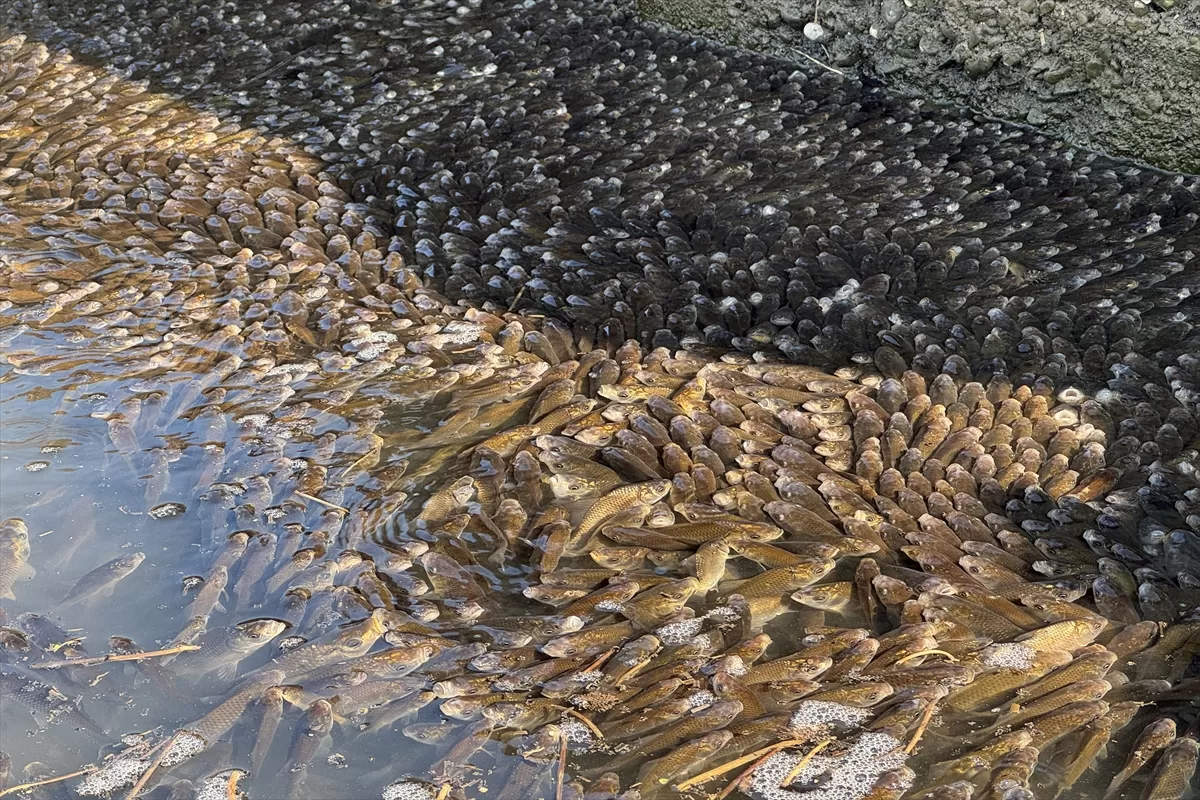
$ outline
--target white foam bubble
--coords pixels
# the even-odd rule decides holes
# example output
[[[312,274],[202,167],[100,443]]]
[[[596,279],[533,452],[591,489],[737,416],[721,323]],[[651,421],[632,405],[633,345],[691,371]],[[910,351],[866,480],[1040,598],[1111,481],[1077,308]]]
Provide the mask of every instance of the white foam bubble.
[[[656,629],[654,634],[664,646],[679,646],[687,643],[701,631],[703,623],[703,618],[694,618],[666,624]]]
[[[1025,670],[1032,667],[1036,657],[1036,651],[1026,645],[1019,643],[1002,643],[989,646],[984,652],[981,661],[985,666],[997,668],[1008,667]]]
[[[798,705],[789,724],[792,729],[800,729],[838,724],[851,727],[859,726],[874,714],[871,710],[849,706],[833,702],[816,700],[805,700]]]
[[[908,756],[902,750],[902,743],[887,734],[875,732],[865,732],[841,754],[813,756],[786,788],[781,786],[784,780],[801,761],[805,754],[800,751],[782,751],[773,755],[754,772],[750,790],[753,795],[768,800],[860,800],[868,795],[883,773],[903,767]]]
[[[383,800],[433,800],[437,796],[430,785],[410,779],[401,779],[390,784],[383,790],[382,795]]]
[[[108,762],[97,771],[86,777],[77,785],[76,791],[78,795],[90,797],[107,796],[119,790],[132,786],[149,767],[150,759],[122,758],[118,757]]]

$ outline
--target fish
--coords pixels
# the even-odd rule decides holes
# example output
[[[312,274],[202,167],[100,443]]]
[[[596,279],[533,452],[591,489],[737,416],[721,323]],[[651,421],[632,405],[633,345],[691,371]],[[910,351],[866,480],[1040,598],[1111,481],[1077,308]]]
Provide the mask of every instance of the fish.
[[[646,482],[619,487],[604,495],[594,502],[585,513],[575,530],[575,538],[584,539],[596,531],[604,521],[623,511],[638,505],[654,503],[666,496],[670,489],[671,483],[665,480],[654,480]]]
[[[1196,772],[1198,759],[1200,755],[1200,745],[1194,737],[1182,736],[1175,739],[1161,751],[1156,765],[1141,796],[1141,800],[1172,800],[1183,797],[1188,789]]]
[[[233,590],[234,599],[233,608],[234,613],[242,613],[250,607],[259,584],[276,555],[278,540],[275,534],[267,532],[257,535],[248,542],[244,557],[245,563]]]
[[[94,739],[103,740],[109,735],[96,721],[85,712],[79,699],[68,697],[52,685],[25,668],[15,665],[0,664],[0,695],[23,705],[31,711],[39,722],[48,724],[63,723],[84,732]]]
[[[1177,730],[1175,720],[1169,717],[1162,717],[1148,723],[1138,734],[1119,772],[1114,775],[1106,788],[1104,798],[1114,797],[1130,778],[1137,773],[1176,738]]]
[[[330,734],[333,722],[333,711],[330,702],[324,699],[317,699],[306,708],[296,727],[288,752],[285,769],[289,773],[289,796],[296,796],[304,782],[305,776],[318,751]]]
[[[29,580],[37,573],[28,563],[30,547],[28,530],[23,520],[16,518],[9,518],[0,524],[0,599],[15,600],[14,588],[18,580]]]
[[[188,731],[200,737],[207,747],[215,743],[234,726],[249,705],[260,697],[268,688],[280,685],[286,678],[286,673],[277,669],[268,669],[248,677],[243,683],[239,684],[231,694],[199,718],[182,726],[181,730]]]
[[[835,561],[830,559],[804,557],[797,564],[773,568],[745,581],[722,583],[722,591],[726,596],[735,591],[748,599],[763,597],[782,595],[814,583],[829,573],[835,567]]]
[[[282,673],[286,679],[296,680],[331,664],[350,660],[364,655],[384,633],[394,618],[394,614],[384,609],[376,609],[364,620],[346,626],[305,643],[276,657],[266,664],[261,670]]]
[[[80,578],[59,605],[60,611],[98,596],[110,596],[118,583],[138,568],[145,559],[144,553],[136,552],[112,560],[92,570]]]
[[[228,569],[223,565],[218,565],[202,582],[194,598],[185,611],[186,618],[209,617],[217,610],[224,612],[225,608],[220,602],[220,598],[224,595],[229,576]]]
[[[704,735],[692,741],[683,744],[658,759],[643,766],[639,772],[638,779],[641,785],[641,793],[644,798],[653,798],[657,796],[670,796],[675,785],[700,773],[708,761],[730,742],[734,735],[729,730],[718,730]]]
[[[794,601],[810,607],[826,611],[837,612],[844,612],[850,604],[854,596],[854,583],[847,581],[843,581],[827,584],[821,584],[804,588],[792,593],[791,597]]]
[[[250,757],[253,774],[260,774],[272,744],[283,714],[284,696],[283,690],[278,686],[272,686],[265,689],[254,702],[257,718],[255,738]]]
[[[287,623],[274,619],[265,618],[249,620],[229,626],[207,630],[196,639],[195,643],[201,649],[182,653],[171,663],[171,667],[177,674],[198,677],[212,673],[223,682],[231,681],[236,675],[238,666],[244,659],[268,644],[288,627]]]

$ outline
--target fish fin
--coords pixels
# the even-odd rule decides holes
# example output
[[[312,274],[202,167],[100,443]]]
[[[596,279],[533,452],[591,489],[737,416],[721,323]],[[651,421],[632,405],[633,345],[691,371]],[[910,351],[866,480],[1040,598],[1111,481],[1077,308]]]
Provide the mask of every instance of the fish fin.
[[[16,568],[17,578],[21,580],[28,580],[33,578],[37,575],[37,570],[33,566],[26,562],[23,562]]]
[[[225,605],[218,600],[214,605],[214,610],[219,611],[217,612],[225,613],[227,609]]]
[[[0,599],[7,600],[16,600],[15,595],[12,590],[7,590],[0,594]]]
[[[214,672],[219,679],[226,682],[231,681],[237,676],[237,663],[219,666]]]

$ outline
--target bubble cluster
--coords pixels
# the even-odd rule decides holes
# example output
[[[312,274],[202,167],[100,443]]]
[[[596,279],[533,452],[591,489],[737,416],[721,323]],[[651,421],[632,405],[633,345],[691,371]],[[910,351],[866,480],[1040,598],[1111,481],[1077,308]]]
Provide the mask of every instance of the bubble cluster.
[[[782,751],[773,755],[752,774],[751,791],[754,796],[772,800],[861,800],[869,795],[882,774],[905,767],[907,756],[903,751],[903,744],[885,733],[864,732],[840,755],[815,755],[803,768],[788,786],[781,786],[782,782],[801,761],[803,753]],[[905,789],[913,781],[909,779],[902,784]]]

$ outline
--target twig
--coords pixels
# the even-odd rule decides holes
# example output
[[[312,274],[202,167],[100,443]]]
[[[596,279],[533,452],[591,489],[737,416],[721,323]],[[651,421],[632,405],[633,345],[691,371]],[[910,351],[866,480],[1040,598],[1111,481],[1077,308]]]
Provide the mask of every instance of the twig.
[[[233,770],[230,775],[226,788],[226,800],[236,800],[237,796],[238,786],[241,777],[244,773],[240,770]]]
[[[936,699],[931,701],[927,704],[916,731],[904,750],[905,753],[911,753],[922,736],[929,724],[935,711],[938,702]]]
[[[798,739],[790,739],[769,746],[725,763],[680,783],[675,786],[676,790],[682,792],[704,783],[765,755],[770,755],[779,750],[792,746],[804,744],[808,740]]]
[[[436,800],[445,800],[448,796],[452,788],[451,783],[443,783],[440,787],[435,799]]]
[[[752,775],[754,771],[783,747],[777,747],[768,752],[764,753],[741,773],[720,792],[715,798],[715,800],[723,800],[727,797],[748,778]]]
[[[796,49],[795,52],[826,70],[838,75],[845,76],[844,72],[828,65],[801,50]]]
[[[508,308],[508,312],[513,312],[519,302],[524,294],[526,290],[526,286],[522,285]]]
[[[957,663],[957,658],[952,654],[946,651],[938,649],[930,649],[912,653],[899,659],[893,663],[893,666],[897,666],[919,657],[929,655],[944,655],[951,663]]]
[[[63,775],[9,787],[0,792],[0,797],[14,793],[22,792],[32,788],[55,783],[90,774],[97,769],[95,766],[89,766],[81,770]]]
[[[564,793],[568,743],[566,735],[560,735],[559,760],[557,769],[556,788],[556,792],[555,796],[556,800],[562,800]]]
[[[604,665],[608,659],[618,651],[619,647],[613,647],[603,654],[582,670],[583,673],[588,673],[596,671]]]
[[[594,723],[583,714],[571,708],[563,707],[564,713],[577,719],[587,726],[592,733],[599,739],[605,738],[604,735]]]
[[[56,669],[68,666],[88,666],[112,662],[139,661],[153,657],[173,655],[184,652],[201,649],[199,645],[187,644],[182,644],[166,649],[134,653],[112,654],[101,656],[41,662],[29,666],[34,669]]]
[[[795,780],[815,755],[821,751],[835,740],[831,738],[826,738],[818,744],[802,757],[800,761],[789,771],[781,783],[779,788],[785,788]]]
[[[339,510],[349,515],[350,510],[343,506],[329,502],[318,497],[302,492],[298,490],[294,490],[294,494],[308,500],[313,501],[332,509]]]
[[[175,742],[178,735],[178,731],[168,739],[152,748],[146,755],[146,758],[157,752],[156,756],[149,766],[141,775],[126,796],[126,800],[133,800],[145,786],[159,766],[171,747]]]

